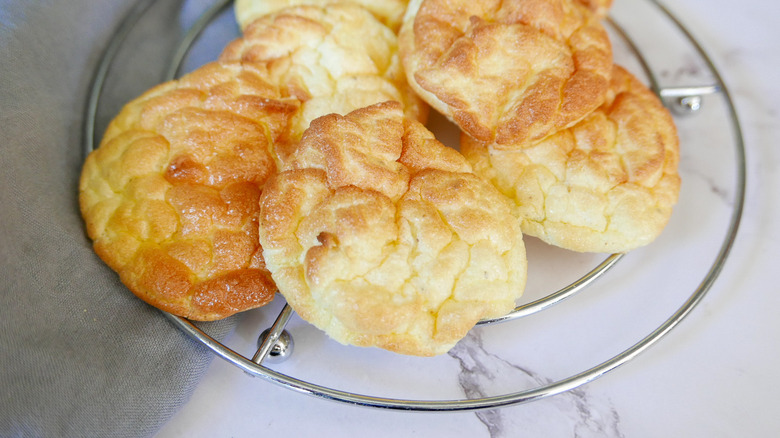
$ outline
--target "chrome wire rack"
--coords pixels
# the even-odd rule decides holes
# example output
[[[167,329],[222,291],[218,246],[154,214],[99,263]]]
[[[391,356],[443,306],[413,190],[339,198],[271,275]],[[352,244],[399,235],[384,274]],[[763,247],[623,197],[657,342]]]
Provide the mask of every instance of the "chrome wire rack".
[[[259,335],[257,350],[251,355],[242,355],[214,338],[189,320],[162,312],[173,324],[217,355],[250,375],[310,396],[369,407],[418,411],[458,411],[486,409],[525,403],[565,392],[586,384],[627,363],[656,343],[680,323],[702,300],[722,270],[736,237],[742,214],[746,182],[746,160],[741,128],[729,91],[709,56],[682,23],[663,5],[655,0],[636,0],[653,8],[687,40],[709,70],[713,79],[712,83],[692,86],[663,86],[636,43],[616,18],[610,17],[606,21],[611,32],[629,48],[653,89],[677,115],[696,114],[703,105],[703,98],[709,95],[722,95],[731,129],[733,145],[734,187],[727,227],[711,264],[692,292],[672,314],[652,331],[629,347],[596,365],[569,376],[532,388],[472,399],[421,400],[384,397],[353,393],[306,381],[269,368],[266,364],[286,359],[292,352],[292,336],[284,329],[294,313],[286,303],[274,323]],[[155,0],[142,0],[131,9],[109,40],[95,72],[85,111],[84,136],[84,152],[88,153],[94,149],[100,109],[110,69],[130,32],[136,28],[154,4]],[[508,315],[496,319],[480,321],[481,326],[524,318],[563,302],[591,285],[613,268],[625,255],[612,253],[579,278],[563,288],[517,307]],[[220,0],[198,17],[175,46],[163,79],[171,79],[180,76],[190,50],[206,29],[232,6],[232,0]]]

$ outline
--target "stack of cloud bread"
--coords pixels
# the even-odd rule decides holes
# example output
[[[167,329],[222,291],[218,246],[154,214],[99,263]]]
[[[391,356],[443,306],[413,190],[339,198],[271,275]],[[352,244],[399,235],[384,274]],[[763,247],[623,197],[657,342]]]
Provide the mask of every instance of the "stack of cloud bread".
[[[374,103],[397,99],[410,117],[424,120],[428,109],[410,89],[400,65],[396,35],[366,10],[356,5],[327,6],[305,6],[289,8],[264,17],[248,27],[246,35],[226,48],[219,61],[205,66],[179,80],[160,85],[127,104],[110,124],[99,147],[87,157],[80,180],[80,207],[96,252],[137,296],[165,311],[197,320],[213,320],[268,303],[277,290],[265,265],[258,239],[258,198],[267,179],[276,172],[312,119],[332,112],[345,113]]]
[[[443,354],[480,319],[508,313],[525,287],[526,265],[522,234],[506,199],[491,185],[474,175],[462,155],[440,144],[423,125],[428,107],[410,88],[400,63],[395,32],[362,6],[346,3],[322,5],[310,4],[277,8],[245,25],[243,36],[226,47],[219,59],[179,79],[157,86],[127,104],[110,124],[99,147],[87,157],[80,182],[80,206],[96,251],[135,295],[163,310],[195,320],[214,320],[269,303],[279,287],[298,311],[341,341],[419,355]],[[290,188],[285,182],[302,178],[312,182]],[[400,14],[395,13],[395,29],[400,25]]]
[[[672,118],[654,94],[623,68],[613,65],[609,38],[599,20],[605,16],[611,1],[583,0],[411,0],[399,36],[400,51],[410,84],[429,104],[461,127],[461,150],[476,172],[487,179],[512,201],[514,214],[519,218],[523,232],[560,247],[583,252],[625,252],[653,241],[667,224],[680,189],[678,140]]]
[[[474,175],[462,155],[443,146],[419,121],[426,108],[409,86],[399,60],[391,67],[397,88],[408,92],[384,103],[368,105],[345,116],[332,115],[301,120],[300,126],[309,126],[291,154],[283,154],[281,171],[265,185],[261,206],[260,240],[267,264],[278,287],[296,313],[342,343],[378,347],[405,354],[428,356],[446,352],[482,318],[501,316],[513,309],[525,286],[526,264],[522,233],[506,199],[494,187]],[[277,10],[274,2],[251,3],[272,14],[251,20],[241,18],[246,3],[237,4],[238,22],[251,22],[244,27],[244,39],[227,47],[222,59],[264,60],[268,53],[285,50],[284,43],[258,44],[259,36],[273,31],[273,27],[264,24],[277,14],[303,10],[334,12],[358,7],[350,2],[308,2],[304,5]],[[307,83],[312,55],[290,57],[292,63],[270,67],[295,78],[284,83]],[[353,26],[359,31],[345,40],[347,47],[377,44],[371,27]],[[380,19],[398,29],[401,17],[396,7],[392,15],[383,15],[378,2],[362,2]],[[352,80],[343,87],[345,94],[358,95],[363,88],[378,89],[374,84],[364,87]],[[338,15],[333,21],[342,26],[348,21]],[[303,105],[316,105],[307,97],[302,97]],[[398,6],[399,2],[386,2],[384,6]]]
[[[481,319],[502,316],[513,309],[527,282],[523,232],[575,251],[622,252],[652,241],[666,224],[679,189],[677,137],[671,118],[655,96],[626,71],[612,63],[611,44],[601,23],[611,0],[410,0],[381,1],[291,0],[237,0],[235,11],[244,35],[226,47],[218,60],[178,80],[158,86],[126,105],[109,127],[99,148],[87,158],[80,183],[80,206],[96,251],[134,293],[156,307],[191,319],[212,320],[266,304],[278,290],[299,315],[341,343],[377,347],[404,354],[428,356],[445,353]],[[461,152],[443,146],[424,125],[429,105],[461,127]]]

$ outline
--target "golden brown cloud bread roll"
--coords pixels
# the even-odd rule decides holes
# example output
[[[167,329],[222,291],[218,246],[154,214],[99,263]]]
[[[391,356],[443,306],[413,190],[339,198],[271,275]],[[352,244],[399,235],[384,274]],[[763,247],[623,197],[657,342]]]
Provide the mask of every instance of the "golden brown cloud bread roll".
[[[277,170],[271,151],[273,142],[284,142],[290,117],[298,108],[297,100],[283,99],[277,88],[266,81],[267,71],[251,66],[215,63],[207,65],[180,79],[157,86],[126,105],[110,124],[99,147],[87,157],[80,180],[80,207],[96,252],[111,268],[118,272],[123,283],[140,298],[165,311],[196,320],[213,320],[265,304],[271,300],[276,289],[263,260],[258,240],[258,201],[264,181]]]
[[[551,244],[578,251],[593,252],[624,252],[649,243],[657,237],[668,222],[680,188],[680,179],[678,175],[679,145],[675,126],[669,113],[653,93],[628,72],[616,66],[612,76],[612,83],[605,104],[576,125],[535,144],[514,150],[502,150],[463,136],[461,149],[477,173],[489,180],[503,193],[514,201],[524,233],[538,237]]]
[[[420,123],[403,117],[399,103],[387,102],[355,111],[345,116],[329,115],[314,120],[284,170],[269,180],[261,199],[261,239],[267,264],[281,292],[296,312],[339,342],[361,346],[375,346],[405,354],[428,356],[446,352],[482,318],[502,315],[512,310],[525,285],[526,269],[525,249],[517,220],[511,214],[509,203],[494,187],[472,173],[469,166],[457,151],[445,147]]]
[[[400,51],[410,84],[430,105],[459,125],[462,130],[480,140],[502,144],[517,144],[540,139],[558,130],[571,126],[602,103],[608,85],[612,62],[611,45],[607,34],[596,16],[583,5],[572,0],[411,0],[399,36]]]
[[[244,36],[228,45],[220,59],[263,64],[269,71],[273,82],[287,93],[302,101],[301,111],[295,116],[292,128],[292,137],[298,139],[314,118],[331,113],[346,114],[352,110],[380,102],[395,100],[403,104],[405,113],[410,117],[425,121],[428,108],[410,88],[400,64],[396,35],[364,9],[354,4],[335,4],[324,7],[307,5],[287,8],[254,21],[245,30]],[[280,159],[285,159],[289,151],[279,150]]]
[[[261,17],[278,11],[287,7],[301,5],[310,5],[325,6],[336,3],[353,3],[363,7],[373,14],[376,18],[392,30],[397,31],[401,24],[408,0],[236,0],[234,6],[236,18],[241,28],[245,29],[253,21]]]

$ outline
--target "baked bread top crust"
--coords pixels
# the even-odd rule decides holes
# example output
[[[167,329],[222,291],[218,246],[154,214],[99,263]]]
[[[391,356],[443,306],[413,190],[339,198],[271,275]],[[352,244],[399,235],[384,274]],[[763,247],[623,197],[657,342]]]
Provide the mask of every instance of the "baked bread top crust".
[[[245,29],[243,37],[229,44],[222,53],[220,60],[262,64],[270,73],[272,82],[276,84],[286,93],[302,101],[301,111],[295,116],[292,127],[292,137],[298,139],[314,118],[331,113],[345,114],[355,109],[390,100],[402,102],[406,115],[422,121],[426,120],[428,107],[412,90],[407,82],[400,62],[396,35],[362,7],[348,3],[323,6],[306,5],[286,8],[270,15],[266,15],[254,21]],[[282,160],[292,151],[280,151],[279,155]]]
[[[496,0],[412,0],[409,4],[399,36],[400,51],[409,82],[424,100],[459,126],[465,132],[479,140],[502,144],[517,144],[538,140],[576,123],[602,103],[608,86],[612,63],[611,45],[607,34],[596,15],[576,0],[520,0],[511,2]]]
[[[282,172],[270,179],[261,198],[261,225],[260,238],[269,270],[289,304],[302,317],[342,343],[378,347],[405,354],[428,356],[446,352],[482,318],[502,315],[512,310],[524,287],[526,272],[525,251],[518,222],[511,214],[507,199],[488,183],[474,175],[462,155],[440,144],[422,124],[404,117],[398,102],[387,102],[354,111],[346,116],[328,115],[314,120]]]
[[[576,0],[580,3],[584,5],[590,9],[597,17],[602,18],[606,17],[612,5],[612,0]]]
[[[461,149],[477,173],[489,180],[513,201],[524,233],[538,237],[551,244],[577,251],[592,252],[624,252],[649,243],[656,238],[667,224],[679,194],[680,180],[678,173],[679,145],[675,126],[668,111],[654,94],[635,77],[621,67],[615,66],[606,102],[597,110],[573,127],[555,134],[535,144],[512,150],[479,142],[462,135]]]
[[[244,66],[234,63],[212,63],[178,80],[159,85],[127,104],[110,124],[99,147],[86,158],[80,181],[80,208],[96,252],[111,268],[118,272],[123,283],[140,298],[165,311],[196,320],[213,320],[268,303],[275,294],[276,288],[264,264],[258,240],[258,200],[265,180],[276,171],[272,144],[285,142],[290,117],[299,109],[297,100],[284,98],[276,87],[267,81],[267,72],[257,66]]]
[[[245,29],[253,21],[261,17],[291,6],[306,5],[326,6],[336,3],[353,3],[365,8],[370,12],[381,22],[395,32],[399,30],[408,0],[236,0],[234,3],[235,15],[241,29]]]

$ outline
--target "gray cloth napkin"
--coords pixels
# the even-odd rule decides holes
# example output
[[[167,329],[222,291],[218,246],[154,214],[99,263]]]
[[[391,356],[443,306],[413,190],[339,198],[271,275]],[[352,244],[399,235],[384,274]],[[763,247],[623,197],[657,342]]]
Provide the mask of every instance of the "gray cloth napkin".
[[[110,35],[135,2],[127,0],[64,0],[56,1],[0,0],[0,266],[0,436],[70,437],[97,436],[151,436],[188,399],[214,355],[179,331],[159,312],[135,298],[93,252],[78,211],[77,186],[83,158],[82,116],[93,71]],[[149,78],[142,62],[127,74],[125,83],[142,89]],[[235,318],[206,325],[209,333],[220,340],[233,328]],[[175,21],[174,32],[182,24]]]

